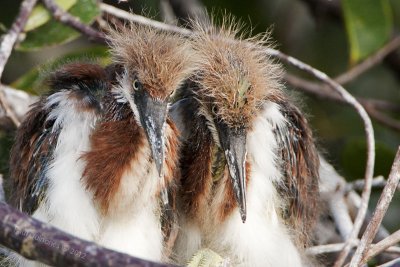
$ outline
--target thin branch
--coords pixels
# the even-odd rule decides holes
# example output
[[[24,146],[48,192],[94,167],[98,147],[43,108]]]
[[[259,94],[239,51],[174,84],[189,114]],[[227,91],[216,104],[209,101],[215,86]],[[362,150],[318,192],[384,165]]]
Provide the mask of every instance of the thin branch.
[[[24,0],[21,5],[18,15],[7,34],[6,34],[1,38],[0,51],[0,78],[1,78],[6,64],[19,35],[23,29],[33,8],[37,1],[38,0]]]
[[[0,127],[3,129],[14,129],[18,122],[22,120],[25,114],[29,109],[30,105],[37,100],[37,97],[30,95],[23,91],[15,89],[5,85],[0,84],[0,100],[3,104],[2,106],[0,102]],[[15,116],[14,120],[16,121],[13,124],[11,120],[10,115]],[[6,103],[8,111],[3,107],[5,102]]]
[[[330,244],[314,246],[310,247],[306,249],[306,253],[309,255],[315,256],[316,255],[330,253],[335,253],[341,251],[345,245],[345,243],[337,243],[333,244]],[[352,248],[356,247],[358,245],[359,241],[360,240],[355,240],[352,244]]]
[[[400,47],[400,36],[397,36],[388,43],[380,49],[375,53],[363,61],[359,64],[355,66],[348,71],[342,74],[335,78],[336,81],[341,84],[345,84],[355,79],[369,69],[378,64],[382,62],[384,58],[394,51]]]
[[[187,29],[172,25],[167,24],[138,15],[127,12],[117,8],[113,6],[102,3],[100,3],[100,8],[102,11],[119,18],[134,22],[140,24],[146,25],[160,30],[172,32],[181,34],[185,36],[189,36],[192,35],[192,31]]]
[[[346,243],[332,243],[334,244],[329,244],[323,245],[313,246],[306,249],[306,254],[312,256],[321,255],[319,254],[335,253],[340,252],[343,248],[345,244]],[[383,251],[386,253],[400,254],[400,247],[396,246],[389,246],[384,249],[375,254],[376,255],[381,252]],[[359,243],[359,240],[355,240],[352,245],[352,248],[356,247]],[[377,245],[378,244],[374,245],[373,246],[373,247]],[[374,251],[369,250],[372,252]],[[382,249],[382,247],[379,248]]]
[[[383,251],[387,250],[388,248],[400,242],[400,230],[399,230],[392,234],[388,237],[374,245],[370,248],[362,260],[362,264],[366,262],[369,259],[377,255]]]
[[[41,0],[46,7],[51,13],[54,18],[62,23],[67,25],[87,36],[93,41],[105,44],[106,42],[106,38],[104,33],[96,30],[93,28],[81,22],[77,17],[73,16],[59,7],[53,0]]]
[[[367,260],[366,255],[367,251],[367,247],[371,244],[376,234],[391,201],[399,183],[400,177],[400,147],[399,147],[386,185],[381,195],[371,220],[366,229],[361,239],[360,244],[357,249],[350,263],[350,267],[358,266],[361,261],[365,262]],[[397,234],[400,238],[400,229]]]
[[[107,266],[156,267],[166,267],[171,265],[150,262],[108,249],[99,246],[94,243],[83,240],[63,232],[52,226],[41,222],[27,215],[20,212],[4,203],[0,202],[0,244],[8,248],[13,250],[28,259],[38,261],[53,266],[67,267],[74,266],[78,267],[99,266]]]
[[[391,118],[377,109],[396,112],[400,112],[400,105],[389,102],[383,100],[369,99],[358,97],[356,99],[361,103],[371,117],[381,124],[386,126],[397,131],[400,131],[400,122],[396,120]],[[290,85],[296,88],[301,90],[306,93],[311,94],[318,97],[318,98],[333,101],[340,103],[345,103],[343,99],[338,95],[332,92],[327,89],[326,85],[321,84],[313,82],[288,74],[286,74],[285,79]]]
[[[3,92],[4,90],[2,85],[0,83],[0,106],[2,106],[4,110],[6,116],[11,119],[11,120],[17,129],[18,128],[20,124],[20,122],[16,115],[15,114],[11,109],[5,97]]]
[[[400,131],[400,123],[398,120],[394,119],[379,111],[376,108],[365,105],[365,108],[371,116],[372,117],[377,121],[383,125],[385,125],[390,128],[397,131]]]
[[[351,191],[354,190],[358,191],[362,190],[365,184],[365,180],[364,179],[360,179],[352,182],[347,182],[345,191],[346,193]],[[384,177],[383,176],[379,176],[372,179],[372,188],[382,188],[386,185],[386,181]]]

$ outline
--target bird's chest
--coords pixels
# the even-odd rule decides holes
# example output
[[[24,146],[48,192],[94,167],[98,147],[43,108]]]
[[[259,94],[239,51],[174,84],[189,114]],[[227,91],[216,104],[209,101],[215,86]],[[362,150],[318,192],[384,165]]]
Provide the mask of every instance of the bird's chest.
[[[158,201],[157,193],[159,189],[159,179],[156,168],[151,156],[150,148],[147,146],[142,146],[134,158],[130,159],[129,165],[126,168],[121,177],[120,183],[112,200],[109,211],[110,212],[109,216],[123,216],[127,214],[130,216],[134,213],[139,213],[150,206],[155,207],[152,205]]]

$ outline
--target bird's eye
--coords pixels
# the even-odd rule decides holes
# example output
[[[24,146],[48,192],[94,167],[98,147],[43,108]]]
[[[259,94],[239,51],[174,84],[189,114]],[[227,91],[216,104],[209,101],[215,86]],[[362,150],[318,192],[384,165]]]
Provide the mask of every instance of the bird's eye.
[[[213,106],[212,107],[212,113],[215,115],[217,115],[218,111],[218,107],[215,105]]]
[[[132,85],[134,90],[138,90],[140,86],[140,82],[136,79],[134,80]]]

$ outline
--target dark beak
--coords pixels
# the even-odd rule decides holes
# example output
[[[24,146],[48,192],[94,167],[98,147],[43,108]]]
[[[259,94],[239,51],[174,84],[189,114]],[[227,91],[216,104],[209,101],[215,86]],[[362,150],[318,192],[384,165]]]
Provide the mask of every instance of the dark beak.
[[[164,134],[164,125],[166,120],[167,112],[167,102],[165,102],[153,99],[146,91],[142,91],[135,94],[135,100],[137,108],[139,113],[142,126],[146,133],[151,149],[152,155],[156,165],[157,170],[160,176],[162,175],[163,164],[165,155]]]
[[[146,133],[148,141],[150,145],[151,150],[153,159],[154,159],[159,176],[162,177],[163,175],[163,165],[165,154],[164,126],[166,119],[168,110],[167,109],[168,103],[165,101],[156,100],[149,95],[146,91],[142,90],[135,93],[134,97],[135,101],[139,114],[142,126]]]
[[[246,221],[246,166],[245,168],[246,160],[246,132],[244,128],[232,129],[227,126],[220,123],[218,128],[220,142],[226,158],[230,175],[234,190],[236,200],[239,206],[241,218],[243,223]]]

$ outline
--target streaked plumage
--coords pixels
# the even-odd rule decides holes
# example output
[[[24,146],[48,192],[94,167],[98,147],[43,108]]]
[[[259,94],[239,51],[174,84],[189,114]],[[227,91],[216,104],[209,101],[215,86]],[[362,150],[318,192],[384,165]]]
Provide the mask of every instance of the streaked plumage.
[[[309,241],[308,236],[316,218],[316,205],[318,197],[318,161],[311,132],[305,118],[285,94],[281,82],[282,72],[279,66],[271,61],[262,48],[269,36],[264,36],[247,39],[240,37],[233,41],[238,30],[228,22],[219,29],[208,26],[199,26],[191,41],[198,57],[198,70],[191,78],[182,94],[183,98],[174,105],[171,112],[183,132],[184,141],[182,150],[181,169],[182,176],[178,202],[181,229],[175,248],[176,260],[182,265],[200,248],[206,247],[232,260],[234,266],[302,266],[304,262],[302,251]]]

